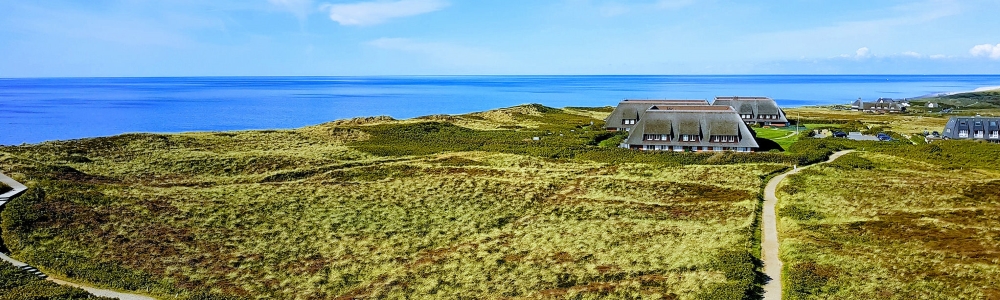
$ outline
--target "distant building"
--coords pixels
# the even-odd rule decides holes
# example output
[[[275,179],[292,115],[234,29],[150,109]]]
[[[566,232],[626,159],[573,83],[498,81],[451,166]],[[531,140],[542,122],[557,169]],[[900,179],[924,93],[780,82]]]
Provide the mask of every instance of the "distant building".
[[[932,102],[928,102],[926,105],[927,108],[937,108],[940,106],[936,103]]]
[[[727,106],[731,107],[737,112],[739,117],[748,125],[758,124],[764,126],[776,126],[780,127],[787,126],[788,122],[785,114],[773,99],[765,97],[742,97],[735,96],[731,97],[716,97],[713,106]]]
[[[640,114],[642,116],[630,130],[629,135],[621,147],[638,150],[669,151],[725,151],[748,152],[755,151],[759,146],[746,123],[732,107],[728,106],[690,105],[653,105]]]
[[[1000,142],[1000,118],[992,117],[992,118],[976,116],[974,117],[951,117],[947,123],[941,135],[942,139],[966,139],[983,140],[998,143]]]
[[[610,131],[628,131],[640,121],[644,112],[653,106],[658,105],[672,106],[695,105],[700,105],[704,106],[709,104],[707,100],[622,100],[615,109],[605,120],[605,128]]]
[[[860,98],[852,103],[851,109],[857,111],[861,111],[869,113],[878,113],[882,114],[889,113],[903,113],[909,105],[908,100],[896,100],[889,98],[880,98],[873,102],[865,102]]]

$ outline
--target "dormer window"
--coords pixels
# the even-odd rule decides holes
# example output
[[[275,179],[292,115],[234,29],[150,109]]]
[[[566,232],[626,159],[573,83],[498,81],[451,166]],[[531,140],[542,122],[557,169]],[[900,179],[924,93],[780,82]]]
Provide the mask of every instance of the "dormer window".
[[[968,138],[969,136],[969,131],[967,130],[959,130],[958,136],[961,138]]]
[[[681,141],[688,142],[695,142],[699,141],[698,136],[696,135],[681,135],[680,138]]]
[[[669,141],[669,139],[668,135],[664,134],[644,134],[643,136],[643,140],[648,141]]]
[[[737,137],[735,136],[712,136],[712,142],[721,143],[733,143],[737,142]]]
[[[623,125],[635,125],[637,121],[636,119],[623,119],[622,122]]]

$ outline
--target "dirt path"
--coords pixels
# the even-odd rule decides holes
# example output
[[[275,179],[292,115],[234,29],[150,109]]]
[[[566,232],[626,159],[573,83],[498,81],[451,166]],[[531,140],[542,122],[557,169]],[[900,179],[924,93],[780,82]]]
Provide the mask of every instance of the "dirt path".
[[[793,132],[792,132],[788,134],[788,135],[776,138],[774,139],[783,139],[790,138],[798,134],[799,133]]]
[[[117,298],[123,300],[156,300],[147,296],[136,294],[116,292],[111,290],[101,289],[90,286],[47,277],[46,280],[62,285],[80,288],[94,295],[113,298]],[[14,189],[0,196],[0,208],[8,202],[25,191],[27,187],[0,172],[0,181]],[[14,259],[0,252],[0,259],[9,263],[17,267],[31,267],[25,263]]]
[[[60,285],[69,286],[80,288],[85,290],[93,295],[112,298],[116,298],[122,300],[155,300],[155,298],[150,297],[136,294],[122,293],[110,290],[101,289],[85,285],[74,283],[52,278],[51,277],[46,279],[50,281]]]
[[[798,168],[774,177],[767,184],[764,192],[762,253],[764,264],[764,273],[772,279],[764,286],[764,300],[782,300],[782,281],[781,277],[782,263],[779,258],[779,245],[777,227],[777,220],[775,210],[778,199],[776,197],[776,189],[780,182],[790,174],[794,174],[807,167]],[[832,154],[826,163],[833,161],[842,156],[854,150],[846,150]]]

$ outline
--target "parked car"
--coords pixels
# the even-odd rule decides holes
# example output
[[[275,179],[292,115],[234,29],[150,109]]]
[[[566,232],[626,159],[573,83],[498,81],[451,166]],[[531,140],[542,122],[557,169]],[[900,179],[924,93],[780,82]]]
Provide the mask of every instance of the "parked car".
[[[875,136],[881,141],[889,141],[893,139],[888,135],[884,133],[879,133]]]
[[[840,131],[835,131],[833,134],[834,137],[842,138],[846,138],[847,137],[847,133]]]
[[[933,131],[931,134],[932,136],[936,138],[940,138],[940,133],[937,131]]]

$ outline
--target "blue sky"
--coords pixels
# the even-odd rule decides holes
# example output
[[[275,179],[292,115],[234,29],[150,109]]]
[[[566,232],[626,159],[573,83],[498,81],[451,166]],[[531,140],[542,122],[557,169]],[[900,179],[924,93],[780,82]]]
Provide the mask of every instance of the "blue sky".
[[[734,1],[716,0],[363,0],[32,0],[0,0],[0,77],[107,76],[402,75],[544,74],[1000,74],[1000,0],[863,1],[845,0]]]

